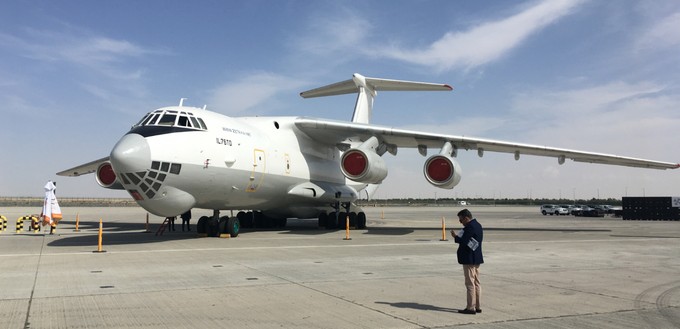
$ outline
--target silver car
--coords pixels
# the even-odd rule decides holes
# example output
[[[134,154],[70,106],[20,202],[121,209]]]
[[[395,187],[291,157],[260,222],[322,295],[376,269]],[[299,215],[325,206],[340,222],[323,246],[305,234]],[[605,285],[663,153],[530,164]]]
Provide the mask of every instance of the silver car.
[[[544,215],[567,215],[569,214],[569,210],[565,208],[558,205],[550,204],[546,204],[548,205],[542,205],[540,209],[540,212]]]

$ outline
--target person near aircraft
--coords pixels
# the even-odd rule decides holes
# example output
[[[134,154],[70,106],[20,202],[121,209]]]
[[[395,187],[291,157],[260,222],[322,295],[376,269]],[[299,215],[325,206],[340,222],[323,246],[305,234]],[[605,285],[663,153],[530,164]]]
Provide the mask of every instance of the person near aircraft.
[[[185,231],[185,225],[186,223],[187,231],[191,231],[190,224],[191,214],[191,210],[189,210],[187,211],[181,215],[182,223],[182,231]]]
[[[168,231],[175,231],[175,222],[174,224],[176,217],[174,216],[170,217],[166,217],[166,218],[168,221]]]
[[[480,305],[481,293],[481,286],[479,278],[479,270],[480,264],[484,263],[482,251],[483,231],[482,227],[468,209],[463,209],[457,213],[460,223],[465,227],[457,233],[453,230],[450,230],[455,242],[459,244],[457,251],[457,259],[459,264],[463,265],[463,269],[467,294],[467,303],[466,308],[458,311],[459,313],[468,314],[474,314],[483,312]]]

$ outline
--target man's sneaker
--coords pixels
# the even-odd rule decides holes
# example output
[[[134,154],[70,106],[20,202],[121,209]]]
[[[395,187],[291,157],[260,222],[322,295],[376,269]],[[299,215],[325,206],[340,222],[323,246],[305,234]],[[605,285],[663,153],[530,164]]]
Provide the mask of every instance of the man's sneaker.
[[[472,315],[476,314],[476,311],[475,310],[461,309],[463,310],[458,310],[458,313],[467,314],[474,314]]]

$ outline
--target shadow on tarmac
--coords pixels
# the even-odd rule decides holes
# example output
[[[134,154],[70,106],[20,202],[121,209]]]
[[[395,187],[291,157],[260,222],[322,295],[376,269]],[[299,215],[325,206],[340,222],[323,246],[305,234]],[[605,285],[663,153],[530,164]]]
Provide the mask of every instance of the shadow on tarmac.
[[[386,302],[374,302],[377,304],[389,305],[393,307],[400,308],[408,308],[412,309],[432,311],[451,312],[458,312],[458,309],[448,308],[426,304],[422,304],[414,302],[392,302],[394,303]]]
[[[197,238],[195,223],[192,226],[194,230],[187,232],[179,231],[181,224],[175,224],[177,230],[171,232],[166,230],[164,234],[160,235],[155,234],[159,227],[159,223],[149,225],[150,232],[146,233],[146,223],[131,222],[110,222],[103,225],[104,244],[110,245],[140,244],[193,239]],[[96,233],[99,227],[99,221],[80,221],[79,230],[87,232],[84,234],[75,232],[71,229],[58,229],[56,235],[61,238],[50,242],[47,246],[60,247],[96,245],[98,239]],[[341,229],[330,230],[318,227],[314,221],[296,220],[289,220],[288,226],[284,228],[252,229],[242,229],[239,235],[247,235],[254,232],[276,232],[287,235],[319,235],[345,231]],[[417,230],[428,231],[440,231],[442,228],[432,227],[392,227],[388,226],[370,227],[364,230],[353,230],[354,234],[384,236],[403,236],[413,233]],[[484,227],[485,231],[554,232],[574,233],[579,232],[612,232],[607,229],[577,228],[530,228],[522,227],[504,228]],[[39,232],[36,236],[43,236]]]

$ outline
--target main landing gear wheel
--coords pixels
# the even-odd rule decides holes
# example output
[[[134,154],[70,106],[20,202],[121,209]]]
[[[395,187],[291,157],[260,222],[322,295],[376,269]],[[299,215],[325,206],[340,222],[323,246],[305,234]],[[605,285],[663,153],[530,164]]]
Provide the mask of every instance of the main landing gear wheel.
[[[356,222],[357,220],[356,228],[359,229],[365,229],[366,227],[366,216],[364,212],[359,212],[357,215]]]
[[[198,234],[203,234],[207,233],[207,223],[210,218],[207,216],[201,216],[196,225],[196,229]]]
[[[237,237],[240,231],[240,223],[239,219],[235,217],[229,218],[228,216],[220,217],[219,226],[219,234],[228,234],[232,237]]]
[[[328,214],[324,212],[323,212],[319,214],[318,219],[318,227],[326,227],[328,219]]]
[[[328,229],[336,229],[338,225],[338,218],[335,212],[331,212],[331,213],[327,215],[327,219],[325,224],[325,228]]]
[[[213,217],[208,219],[206,227],[206,232],[209,237],[219,237],[220,233],[220,224],[221,220],[219,220]]]

